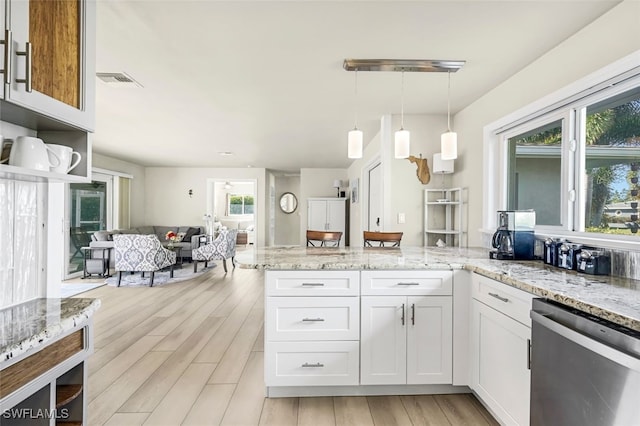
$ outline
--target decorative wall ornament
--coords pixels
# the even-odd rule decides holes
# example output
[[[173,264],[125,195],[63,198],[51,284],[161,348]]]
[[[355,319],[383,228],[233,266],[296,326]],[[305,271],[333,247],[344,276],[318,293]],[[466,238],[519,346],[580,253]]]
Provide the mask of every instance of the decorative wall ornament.
[[[422,158],[421,153],[419,158],[412,155],[407,158],[411,163],[415,163],[417,167],[416,174],[418,179],[421,183],[425,185],[430,182],[430,172],[428,164],[427,159]]]

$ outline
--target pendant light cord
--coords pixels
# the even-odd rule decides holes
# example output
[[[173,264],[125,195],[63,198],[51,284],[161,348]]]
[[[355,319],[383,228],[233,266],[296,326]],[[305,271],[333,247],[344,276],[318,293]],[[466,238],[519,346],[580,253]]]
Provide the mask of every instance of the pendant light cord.
[[[403,119],[404,113],[404,69],[401,74],[401,122],[401,129],[405,128],[404,127],[404,123]]]
[[[447,118],[447,131],[449,132],[451,131],[450,122],[450,95],[451,77],[451,73],[452,72],[448,71],[448,86],[447,101],[448,99],[447,106],[448,115]]]
[[[357,129],[358,113],[358,106],[357,102],[358,94],[358,71],[356,68],[355,73],[355,78],[354,99],[354,129]]]

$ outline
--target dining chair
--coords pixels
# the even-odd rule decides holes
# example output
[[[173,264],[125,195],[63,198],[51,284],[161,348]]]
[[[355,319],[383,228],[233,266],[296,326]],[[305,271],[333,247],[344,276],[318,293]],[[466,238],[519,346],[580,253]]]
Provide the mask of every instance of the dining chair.
[[[378,243],[377,247],[399,247],[404,232],[382,232],[364,231],[364,247],[374,247],[371,242]]]
[[[334,231],[322,231],[306,230],[307,246],[310,247],[339,247],[341,238],[342,236],[342,232]]]

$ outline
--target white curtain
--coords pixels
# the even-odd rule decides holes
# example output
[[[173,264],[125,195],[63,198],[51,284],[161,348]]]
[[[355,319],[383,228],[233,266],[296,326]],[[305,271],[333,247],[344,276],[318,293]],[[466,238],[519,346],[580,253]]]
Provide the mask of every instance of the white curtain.
[[[39,254],[42,241],[39,223],[39,192],[37,183],[7,180],[0,180],[0,304],[0,308],[32,299],[41,296],[41,275],[39,271],[41,262]]]

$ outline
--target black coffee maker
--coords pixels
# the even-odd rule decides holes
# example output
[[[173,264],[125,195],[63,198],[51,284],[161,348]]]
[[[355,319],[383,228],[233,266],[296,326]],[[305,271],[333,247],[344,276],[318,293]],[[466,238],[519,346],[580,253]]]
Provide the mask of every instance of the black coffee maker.
[[[530,260],[534,259],[535,236],[534,237],[535,217],[535,210],[509,210],[507,211],[497,211],[498,227],[492,238],[492,246],[495,250],[490,251],[490,258],[504,260]]]

